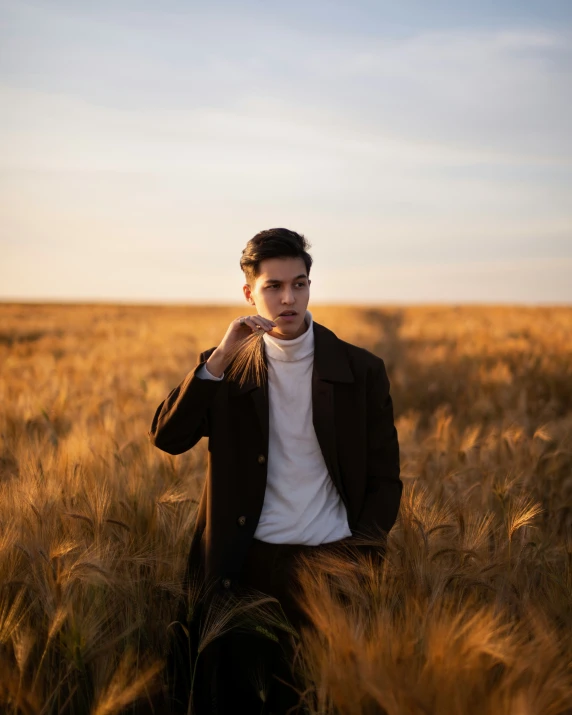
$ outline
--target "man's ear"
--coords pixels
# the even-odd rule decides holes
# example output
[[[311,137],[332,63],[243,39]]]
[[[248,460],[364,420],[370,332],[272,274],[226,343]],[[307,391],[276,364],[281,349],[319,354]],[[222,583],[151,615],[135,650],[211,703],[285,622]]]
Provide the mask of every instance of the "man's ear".
[[[252,305],[256,305],[252,297],[252,292],[249,285],[244,283],[243,290],[246,301],[247,302]]]

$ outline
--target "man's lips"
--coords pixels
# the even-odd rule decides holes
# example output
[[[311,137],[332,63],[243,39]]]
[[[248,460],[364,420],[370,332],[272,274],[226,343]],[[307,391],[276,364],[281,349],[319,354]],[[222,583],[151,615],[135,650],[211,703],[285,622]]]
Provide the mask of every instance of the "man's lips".
[[[297,314],[297,312],[295,311],[286,311],[282,313],[277,317],[295,317]]]

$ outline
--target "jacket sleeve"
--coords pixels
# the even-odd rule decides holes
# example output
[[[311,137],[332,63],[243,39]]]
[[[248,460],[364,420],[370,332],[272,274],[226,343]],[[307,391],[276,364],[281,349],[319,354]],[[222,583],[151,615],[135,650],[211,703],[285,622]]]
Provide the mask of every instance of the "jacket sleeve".
[[[367,476],[366,490],[363,507],[359,516],[356,531],[366,536],[379,536],[379,529],[389,532],[396,520],[400,504],[403,484],[400,478],[400,456],[397,430],[394,424],[393,405],[390,393],[390,385],[383,360],[372,376],[371,386],[368,390],[367,415]]]
[[[197,364],[177,387],[172,390],[166,398],[156,409],[148,436],[151,444],[172,455],[180,454],[192,448],[203,436],[209,436],[209,428],[208,409],[221,386],[222,381],[205,379],[201,379],[197,374],[205,364],[215,347],[199,355]]]

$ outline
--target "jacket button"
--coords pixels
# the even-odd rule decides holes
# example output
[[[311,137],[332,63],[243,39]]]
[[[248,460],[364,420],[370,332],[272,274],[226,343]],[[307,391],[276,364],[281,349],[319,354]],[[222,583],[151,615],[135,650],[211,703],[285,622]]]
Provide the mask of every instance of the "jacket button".
[[[230,579],[226,578],[222,580],[222,584],[223,588],[227,589],[230,588],[231,583]]]
[[[246,523],[246,517],[244,516],[240,516],[237,521],[238,525],[240,526],[244,526]]]
[[[258,462],[259,464],[263,464],[266,462],[266,458],[265,455],[261,454],[258,457]]]

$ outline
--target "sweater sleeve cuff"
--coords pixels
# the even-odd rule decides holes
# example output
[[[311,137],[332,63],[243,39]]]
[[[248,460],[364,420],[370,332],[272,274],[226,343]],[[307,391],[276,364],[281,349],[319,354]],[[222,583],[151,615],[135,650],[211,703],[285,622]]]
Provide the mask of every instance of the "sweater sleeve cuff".
[[[206,363],[200,367],[196,374],[197,378],[216,381],[222,381],[224,378],[224,371],[222,376],[218,377],[213,375],[209,372],[207,368]]]

